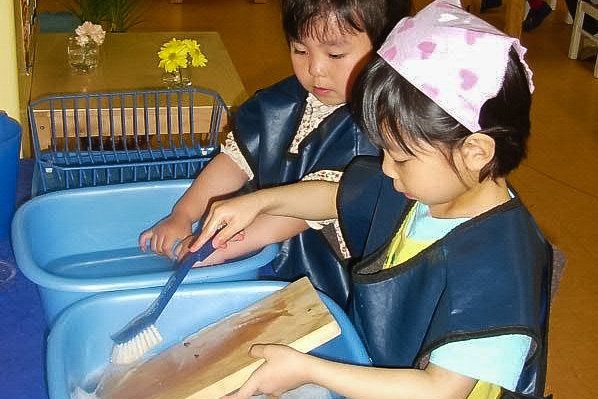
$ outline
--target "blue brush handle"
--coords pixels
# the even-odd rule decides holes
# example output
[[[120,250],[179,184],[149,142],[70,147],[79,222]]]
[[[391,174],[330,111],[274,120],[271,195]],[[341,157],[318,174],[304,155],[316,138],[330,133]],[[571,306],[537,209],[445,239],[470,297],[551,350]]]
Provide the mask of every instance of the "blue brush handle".
[[[148,309],[150,313],[154,314],[157,319],[190,270],[195,263],[205,260],[210,255],[214,252],[215,248],[211,245],[211,239],[198,250],[194,252],[187,252],[180,261],[177,262],[176,269],[163,287],[158,297],[150,306]]]
[[[157,298],[152,302],[148,308],[132,320],[121,330],[111,337],[117,343],[127,342],[156,321],[192,267],[196,262],[204,260],[215,251],[210,239],[197,252],[189,252],[179,261],[175,265],[176,269],[163,287]]]

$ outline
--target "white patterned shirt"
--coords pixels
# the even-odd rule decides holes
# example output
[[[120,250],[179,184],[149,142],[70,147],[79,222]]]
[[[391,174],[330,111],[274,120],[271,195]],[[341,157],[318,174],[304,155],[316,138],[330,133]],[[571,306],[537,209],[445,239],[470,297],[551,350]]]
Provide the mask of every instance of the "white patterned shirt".
[[[289,153],[298,154],[301,142],[328,116],[344,104],[330,105],[325,104],[318,100],[312,93],[308,93],[305,110],[299,126],[290,146],[287,150]],[[247,175],[249,180],[254,179],[254,174],[245,158],[239,148],[232,131],[228,133],[221,151],[232,159]],[[306,221],[311,228],[320,229],[333,222],[342,255],[346,258],[351,257],[341,234],[340,226],[337,219],[331,219],[323,221]],[[330,170],[320,170],[311,173],[303,177],[302,181],[318,180],[325,181],[338,182],[342,175],[342,171]]]

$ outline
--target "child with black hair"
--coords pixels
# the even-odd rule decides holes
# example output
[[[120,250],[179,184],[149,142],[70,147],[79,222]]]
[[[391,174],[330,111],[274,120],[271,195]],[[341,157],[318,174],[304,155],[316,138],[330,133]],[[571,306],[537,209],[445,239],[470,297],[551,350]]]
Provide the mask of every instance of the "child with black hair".
[[[532,75],[524,60],[525,47],[448,0],[437,0],[412,18],[405,18],[398,24],[354,85],[353,98],[356,119],[385,155],[381,167],[376,157],[357,157],[346,169],[340,182],[305,182],[264,190],[212,205],[197,245],[204,243],[219,225],[225,225],[213,241],[224,242],[262,213],[316,219],[338,217],[350,251],[358,261],[351,271],[350,314],[371,358],[374,367],[341,364],[298,352],[286,346],[258,343],[251,348],[251,355],[266,360],[231,398],[243,399],[258,391],[276,395],[303,384],[314,383],[349,398],[461,399],[538,398],[543,396],[547,357],[547,336],[551,279],[551,248],[517,195],[507,183],[507,176],[525,156],[530,127]]]
[[[370,59],[392,26],[387,10],[387,0],[282,0],[283,26],[289,45],[294,75],[266,89],[260,91],[239,107],[235,115],[234,129],[228,136],[220,154],[209,163],[174,207],[170,215],[140,235],[139,243],[142,250],[150,250],[173,257],[181,252],[192,239],[192,224],[201,218],[211,200],[238,192],[247,182],[256,189],[304,180],[321,180],[338,181],[345,166],[355,155],[378,154],[377,150],[355,124],[347,104],[355,76]],[[284,241],[279,255],[272,263],[274,277],[290,281],[307,274],[314,285],[342,304],[347,300],[347,277],[344,265],[347,254],[336,221],[313,222],[310,229],[304,220],[263,215],[232,242],[216,251],[204,264],[219,263],[253,251],[273,242]],[[172,249],[177,240],[183,240],[173,253]],[[403,16],[396,15],[393,23]]]

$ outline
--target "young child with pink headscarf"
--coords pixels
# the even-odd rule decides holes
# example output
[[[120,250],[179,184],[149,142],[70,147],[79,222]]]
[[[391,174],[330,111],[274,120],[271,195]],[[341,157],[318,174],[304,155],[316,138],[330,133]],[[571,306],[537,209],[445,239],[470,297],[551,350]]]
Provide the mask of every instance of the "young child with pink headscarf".
[[[551,248],[506,177],[524,159],[530,127],[532,74],[524,59],[525,50],[517,39],[507,36],[448,0],[437,0],[413,17],[401,20],[378,51],[379,56],[368,64],[353,87],[354,117],[384,153],[382,166],[375,157],[358,157],[348,166],[340,183],[305,182],[265,190],[213,205],[196,246],[201,245],[219,226],[226,225],[214,239],[221,243],[240,231],[258,214],[283,215],[312,220],[338,218],[355,263],[352,269],[349,314],[372,360],[371,366],[336,363],[280,345],[254,345],[250,355],[266,360],[231,398],[242,399],[259,392],[277,395],[306,383],[314,383],[347,398],[452,399],[541,398],[544,394],[551,278]]]

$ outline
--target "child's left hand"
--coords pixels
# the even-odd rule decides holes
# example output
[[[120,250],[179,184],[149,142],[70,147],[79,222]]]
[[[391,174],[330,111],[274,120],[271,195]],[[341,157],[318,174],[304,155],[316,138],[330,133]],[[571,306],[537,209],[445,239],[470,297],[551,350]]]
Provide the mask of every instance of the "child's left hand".
[[[268,345],[257,344],[252,346],[250,353],[251,357],[262,358],[266,361],[259,368],[255,370],[247,381],[235,392],[224,397],[227,399],[246,399],[258,394],[266,394],[274,396],[279,396],[285,392],[303,385],[308,382],[307,372],[309,369],[306,364],[311,356],[304,354],[284,345],[276,345],[272,344]]]

